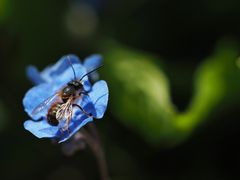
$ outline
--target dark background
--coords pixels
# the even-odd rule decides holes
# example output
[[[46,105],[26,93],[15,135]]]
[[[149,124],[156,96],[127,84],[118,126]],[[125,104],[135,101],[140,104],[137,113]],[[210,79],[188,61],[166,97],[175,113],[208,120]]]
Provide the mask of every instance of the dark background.
[[[0,7],[0,60],[1,64],[0,79],[1,83],[0,94],[0,136],[1,140],[0,153],[0,179],[98,179],[97,167],[93,156],[90,150],[81,151],[70,157],[65,156],[60,149],[61,145],[54,145],[48,140],[38,139],[23,129],[23,122],[28,118],[22,107],[22,99],[26,91],[32,86],[25,76],[25,69],[27,65],[34,64],[40,69],[56,61],[63,55],[69,53],[76,53],[82,58],[95,52],[101,44],[101,40],[105,38],[112,38],[123,44],[164,58],[164,69],[170,81],[172,99],[179,110],[184,110],[192,97],[193,74],[203,59],[211,55],[217,42],[222,38],[228,37],[240,42],[240,0],[185,0],[181,1],[173,0],[130,0],[103,0],[75,1],[43,0],[39,1],[21,0],[1,0]],[[96,123],[102,137],[110,172],[112,179],[124,179],[199,180],[227,180],[240,178],[239,171],[239,143],[239,114],[240,100],[211,114],[205,123],[195,130],[191,136],[182,143],[170,148],[149,145],[136,133],[120,123],[111,111],[107,111],[105,119]],[[84,6],[78,3],[86,3],[91,10],[84,12]],[[75,7],[79,8],[80,15],[74,11]],[[72,23],[73,31],[67,24]]]

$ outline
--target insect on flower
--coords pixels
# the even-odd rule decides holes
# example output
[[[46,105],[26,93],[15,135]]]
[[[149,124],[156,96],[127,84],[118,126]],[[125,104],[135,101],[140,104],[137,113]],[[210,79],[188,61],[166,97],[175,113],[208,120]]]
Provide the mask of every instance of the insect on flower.
[[[86,76],[92,73],[98,69],[102,67],[103,66],[100,66],[90,71],[85,74],[79,79],[77,79],[76,74],[74,67],[73,67],[70,59],[68,55],[67,59],[72,69],[74,77],[74,80],[68,82],[66,86],[56,93],[49,97],[41,103],[32,111],[32,115],[35,115],[44,109],[48,107],[48,105],[52,103],[52,104],[48,111],[47,116],[47,120],[49,124],[53,126],[57,126],[58,125],[60,121],[62,121],[67,120],[62,128],[63,131],[68,130],[69,124],[72,118],[73,108],[74,107],[75,107],[79,108],[82,112],[91,118],[92,114],[87,112],[79,105],[75,103],[74,103],[76,99],[82,98],[83,95],[88,95],[86,91],[85,90],[84,92],[82,79]]]
[[[108,101],[108,88],[107,83],[103,80],[96,81],[92,86],[88,78],[93,73],[100,68],[101,55],[93,55],[87,58],[85,62],[89,62],[89,64],[82,64],[76,55],[68,55],[62,57],[56,64],[49,66],[40,73],[34,66],[28,67],[27,75],[36,85],[29,90],[28,90],[23,99],[23,105],[25,110],[31,118],[31,119],[24,122],[24,128],[39,138],[52,138],[57,139],[59,143],[66,141],[82,127],[93,120],[93,118],[100,119],[102,118],[106,110]]]

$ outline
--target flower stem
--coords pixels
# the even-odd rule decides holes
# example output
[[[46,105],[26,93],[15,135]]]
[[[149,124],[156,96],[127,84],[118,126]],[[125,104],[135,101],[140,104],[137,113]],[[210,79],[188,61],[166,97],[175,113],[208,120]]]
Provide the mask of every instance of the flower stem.
[[[83,134],[85,138],[86,143],[87,143],[93,152],[96,158],[98,166],[101,179],[102,180],[109,180],[108,170],[106,161],[103,149],[102,148],[99,136],[97,131],[94,125],[90,123],[88,124],[89,132],[87,130],[83,129],[81,129],[81,131]]]

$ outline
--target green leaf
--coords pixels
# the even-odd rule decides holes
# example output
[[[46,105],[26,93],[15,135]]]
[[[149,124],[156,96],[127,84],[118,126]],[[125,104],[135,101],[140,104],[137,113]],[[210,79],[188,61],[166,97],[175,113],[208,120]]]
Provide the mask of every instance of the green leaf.
[[[105,70],[102,77],[108,81],[110,88],[110,107],[113,114],[124,124],[137,131],[148,141],[153,142],[157,142],[173,133],[173,127],[172,122],[176,112],[175,108],[171,102],[169,92],[169,86],[168,81],[165,75],[154,62],[156,62],[156,57],[124,48],[116,45],[117,44],[109,44],[105,47],[110,47],[104,55],[105,63]]]
[[[217,111],[222,104],[226,105],[239,98],[240,86],[240,71],[236,65],[238,46],[230,42],[222,41],[211,57],[207,58],[197,70],[194,82],[195,86],[192,100],[187,109],[183,112],[178,112],[171,100],[170,96],[169,83],[167,78],[157,62],[160,62],[159,58],[146,53],[137,51],[120,45],[115,42],[108,42],[102,45],[107,48],[102,50],[105,61],[105,67],[102,71],[103,78],[108,81],[110,88],[110,109],[112,113],[117,119],[128,127],[139,133],[145,140],[153,144],[158,144],[173,145],[181,142],[187,138],[198,125],[208,118],[211,113]]]
[[[191,102],[188,109],[183,113],[179,113],[176,119],[177,125],[179,130],[186,132],[190,132],[205,119],[209,116],[210,113],[214,111],[216,112],[221,105],[226,105],[234,101],[239,100],[240,84],[240,71],[237,66],[236,62],[238,54],[238,47],[235,43],[224,40],[225,41],[220,42],[218,46],[212,56],[206,59],[203,63],[198,69],[196,73],[195,84],[195,92]]]

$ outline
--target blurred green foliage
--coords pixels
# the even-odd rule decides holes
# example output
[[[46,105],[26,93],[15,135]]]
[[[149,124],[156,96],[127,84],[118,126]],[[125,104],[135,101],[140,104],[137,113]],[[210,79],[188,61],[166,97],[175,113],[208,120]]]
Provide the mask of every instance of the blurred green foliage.
[[[5,19],[8,15],[9,11],[9,6],[8,8],[9,1],[7,0],[0,0],[0,25],[1,23],[1,22],[5,20]]]
[[[107,67],[103,73],[103,77],[110,83],[110,106],[112,113],[116,116],[118,120],[140,133],[146,141],[156,144],[172,145],[181,142],[201,123],[214,111],[223,103],[227,102],[227,100],[236,98],[237,92],[240,91],[240,70],[236,67],[236,62],[238,54],[238,45],[226,40],[222,40],[219,44],[212,56],[206,59],[199,67],[196,73],[194,83],[194,94],[190,104],[184,112],[179,112],[172,102],[170,97],[169,80],[161,68],[161,66],[158,67],[159,58],[146,53],[137,51],[127,47],[120,45],[115,42],[109,42],[103,45],[108,48],[104,50],[105,63]]]
[[[110,47],[105,50],[103,54],[105,60],[105,64],[107,68],[105,72],[103,72],[103,78],[109,82],[110,88],[110,108],[113,113],[120,121],[136,130],[140,132],[147,141],[154,141],[159,143],[161,139],[171,134],[173,130],[171,123],[176,111],[170,99],[169,88],[169,84],[167,78],[154,61],[158,58],[144,53],[135,51],[121,46],[115,43],[110,42],[110,44],[105,44],[104,47]]]
[[[236,61],[238,56],[239,48],[238,44],[224,40],[219,43],[219,44],[212,55],[205,60],[198,69],[195,76],[194,87],[194,93],[193,97],[189,106],[185,112],[179,114],[176,118],[176,122],[177,128],[181,131],[188,133],[195,129],[200,123],[209,117],[213,112],[217,112],[223,107],[239,100],[240,83],[240,70],[236,65]]]

